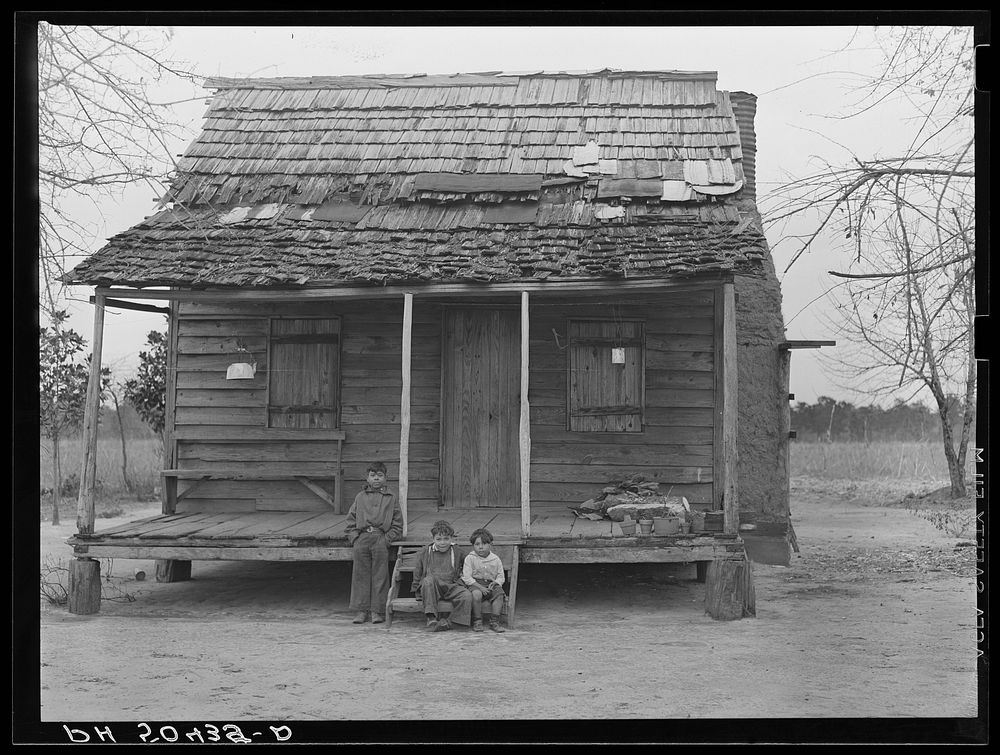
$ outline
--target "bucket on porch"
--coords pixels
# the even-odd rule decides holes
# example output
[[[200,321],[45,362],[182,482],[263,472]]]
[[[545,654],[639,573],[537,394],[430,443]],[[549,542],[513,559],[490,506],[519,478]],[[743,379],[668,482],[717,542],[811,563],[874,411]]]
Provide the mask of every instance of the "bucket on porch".
[[[638,524],[639,526],[639,531],[640,535],[647,536],[651,535],[653,531],[653,527],[654,523],[652,519],[640,519]]]
[[[703,512],[697,511],[691,511],[691,533],[700,533],[705,531],[705,516]]]
[[[675,535],[680,532],[681,524],[680,518],[676,516],[667,516],[663,517],[654,517],[653,522],[654,527],[653,532],[655,536],[664,536]]]
[[[705,513],[705,531],[712,532],[722,532],[724,527],[724,513],[721,511],[710,511]]]
[[[619,527],[623,536],[634,536],[636,533],[636,522],[627,516],[623,521],[619,523]]]

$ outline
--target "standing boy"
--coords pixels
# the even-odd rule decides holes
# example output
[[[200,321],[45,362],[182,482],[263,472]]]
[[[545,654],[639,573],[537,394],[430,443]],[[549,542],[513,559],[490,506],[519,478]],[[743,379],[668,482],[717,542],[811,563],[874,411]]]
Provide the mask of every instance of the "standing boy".
[[[389,589],[388,557],[389,543],[402,536],[403,520],[397,497],[387,487],[387,471],[383,462],[373,462],[367,468],[367,482],[350,507],[347,517],[346,535],[353,548],[353,560],[350,608],[357,611],[352,623],[362,624],[370,617],[373,624],[382,623]]]
[[[493,535],[486,529],[481,528],[474,531],[470,538],[474,550],[465,557],[461,579],[472,596],[473,631],[482,632],[484,617],[492,631],[500,633],[505,631],[499,622],[505,598],[503,586],[505,579],[503,564],[498,555],[492,552]],[[487,610],[483,610],[485,602]]]
[[[413,592],[420,594],[428,627],[437,632],[450,630],[452,622],[467,626],[470,620],[472,595],[463,585],[460,578],[465,555],[451,540],[455,533],[449,522],[440,520],[433,525],[431,531],[434,540],[421,551],[413,573]],[[440,599],[451,602],[453,607],[450,614],[437,612],[437,604]]]

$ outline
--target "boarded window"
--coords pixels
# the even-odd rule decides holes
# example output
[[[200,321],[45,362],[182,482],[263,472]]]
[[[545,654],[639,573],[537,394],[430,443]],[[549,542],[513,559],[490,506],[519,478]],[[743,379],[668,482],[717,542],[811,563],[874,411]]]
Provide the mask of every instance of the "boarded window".
[[[573,431],[614,432],[642,432],[644,395],[644,323],[635,321],[614,321],[570,320],[568,327],[569,338],[568,381],[568,407],[569,429]]]
[[[271,318],[269,342],[268,426],[279,428],[336,428],[339,424],[339,350],[340,318],[319,318],[285,319]]]

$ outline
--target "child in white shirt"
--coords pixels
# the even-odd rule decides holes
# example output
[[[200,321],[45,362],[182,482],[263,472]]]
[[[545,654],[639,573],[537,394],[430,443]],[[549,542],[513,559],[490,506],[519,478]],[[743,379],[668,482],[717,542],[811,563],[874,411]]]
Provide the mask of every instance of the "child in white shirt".
[[[492,552],[493,535],[486,529],[481,528],[474,531],[470,537],[474,550],[465,557],[461,580],[472,594],[472,605],[473,631],[480,632],[484,631],[483,620],[485,618],[491,630],[500,633],[505,631],[499,623],[505,597],[503,586],[505,580],[503,564],[498,555]],[[489,611],[484,611],[484,601]]]

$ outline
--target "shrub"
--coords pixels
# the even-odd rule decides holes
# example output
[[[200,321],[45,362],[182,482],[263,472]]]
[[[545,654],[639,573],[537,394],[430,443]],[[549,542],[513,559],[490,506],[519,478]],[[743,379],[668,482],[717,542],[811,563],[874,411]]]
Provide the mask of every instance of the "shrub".
[[[54,559],[47,555],[41,565],[40,574],[40,594],[51,605],[67,605],[69,598],[69,566],[61,559]],[[102,591],[101,600],[116,602],[134,602],[138,593],[130,593],[123,587],[128,578],[114,576],[114,559],[101,559]]]
[[[74,472],[64,477],[60,489],[60,493],[62,497],[76,497],[79,493],[80,482],[79,475]]]

